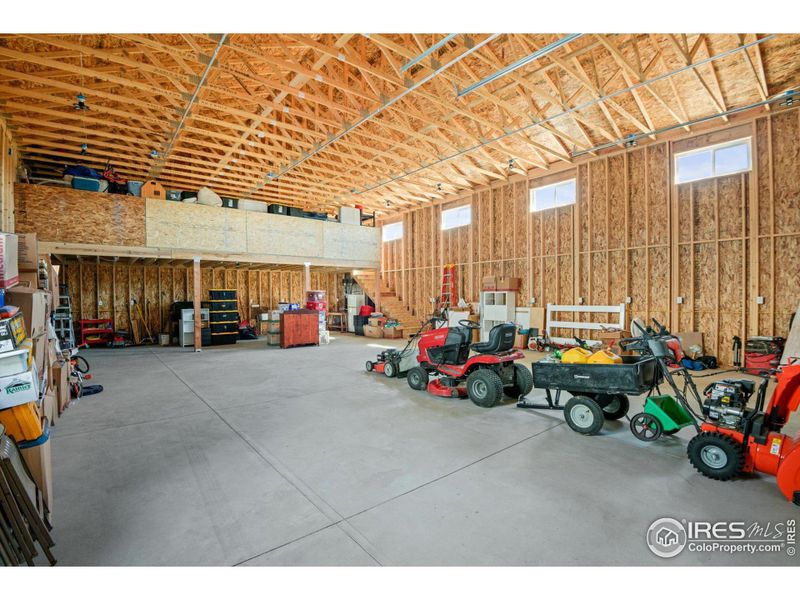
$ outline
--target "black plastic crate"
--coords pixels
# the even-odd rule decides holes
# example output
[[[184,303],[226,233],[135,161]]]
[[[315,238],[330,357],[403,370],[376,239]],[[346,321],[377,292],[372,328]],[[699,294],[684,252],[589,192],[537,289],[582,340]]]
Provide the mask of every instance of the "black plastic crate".
[[[287,207],[288,209],[288,213],[286,213],[290,216],[299,217],[305,217],[306,215],[306,211],[300,208],[294,207]]]
[[[237,341],[239,336],[238,331],[230,333],[211,333],[211,345],[216,345],[233,344]]]
[[[284,215],[289,215],[289,207],[284,205],[274,203],[268,205],[268,213]]]
[[[220,333],[231,333],[235,332],[238,333],[239,327],[238,321],[231,321],[227,322],[211,322],[210,325],[212,335]]]
[[[238,308],[236,300],[213,300],[209,301],[209,311],[234,311],[238,310]]]
[[[221,197],[222,205],[223,207],[236,209],[237,207],[238,209],[238,199],[232,198],[227,198],[223,197],[222,199]]]
[[[534,387],[542,389],[562,389],[570,392],[589,393],[609,393],[640,394],[645,393],[661,381],[662,377],[656,360],[652,357],[630,356],[622,356],[623,364],[612,365],[602,364],[567,364],[558,362],[540,361],[532,364]]]
[[[237,291],[234,289],[213,289],[209,290],[210,300],[236,300],[237,295]]]
[[[223,322],[232,321],[239,322],[239,315],[238,311],[219,311],[211,310],[209,314],[211,322]]]

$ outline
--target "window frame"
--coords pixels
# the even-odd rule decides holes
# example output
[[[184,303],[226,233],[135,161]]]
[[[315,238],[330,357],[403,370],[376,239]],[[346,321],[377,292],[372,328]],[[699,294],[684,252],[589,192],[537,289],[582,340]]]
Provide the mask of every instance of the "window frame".
[[[750,173],[753,169],[752,136],[743,136],[743,137],[714,144],[710,144],[697,148],[680,152],[674,154],[674,161],[673,165],[674,173],[674,185],[681,185],[689,183],[744,173]],[[678,159],[696,154],[701,154],[706,152],[711,152],[711,175],[679,181]],[[747,148],[747,161],[748,163],[746,168],[724,173],[717,174],[716,152],[726,148],[743,145]]]
[[[403,238],[404,234],[404,230],[403,221],[394,221],[396,222],[388,223],[384,224],[381,228],[381,239],[382,243],[390,242],[399,240]],[[392,226],[399,227],[399,234],[398,236],[387,239],[386,234],[388,228],[392,228]]]
[[[441,215],[440,229],[443,231],[454,229],[471,225],[472,219],[472,207],[471,203],[465,204],[442,210]],[[445,227],[445,213],[455,213],[459,211],[463,211],[464,209],[468,209],[469,215],[469,219],[467,222]]]
[[[575,176],[552,183],[529,188],[529,213],[540,212],[575,205],[577,201],[577,176]],[[574,183],[575,194],[571,202],[556,205],[544,208],[535,208],[535,197],[537,191],[549,188],[554,188],[554,201],[557,193],[556,191],[558,187],[570,183]]]

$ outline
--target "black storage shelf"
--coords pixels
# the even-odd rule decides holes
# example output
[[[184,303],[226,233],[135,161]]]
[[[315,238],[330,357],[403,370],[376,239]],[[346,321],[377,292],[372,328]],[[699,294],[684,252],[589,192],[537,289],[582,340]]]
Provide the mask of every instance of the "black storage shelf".
[[[238,308],[236,300],[215,300],[211,299],[209,303],[210,312],[231,311],[236,311]]]
[[[235,301],[237,296],[237,290],[233,289],[209,289],[209,295],[211,300],[231,300]]]
[[[209,314],[211,323],[216,322],[239,321],[239,315],[238,311],[215,311],[211,310]]]
[[[212,333],[210,337],[211,337],[211,345],[235,344],[237,340],[239,335],[237,330],[236,332],[220,333]]]
[[[228,322],[212,322],[210,326],[212,334],[223,333],[238,333],[239,327],[238,321],[232,321]]]

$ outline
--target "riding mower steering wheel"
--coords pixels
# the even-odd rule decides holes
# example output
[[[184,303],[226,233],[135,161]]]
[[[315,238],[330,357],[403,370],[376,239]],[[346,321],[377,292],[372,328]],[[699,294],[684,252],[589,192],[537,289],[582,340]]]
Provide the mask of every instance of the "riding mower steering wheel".
[[[469,320],[463,319],[458,321],[458,325],[466,328],[470,330],[478,330],[481,328],[480,324]]]

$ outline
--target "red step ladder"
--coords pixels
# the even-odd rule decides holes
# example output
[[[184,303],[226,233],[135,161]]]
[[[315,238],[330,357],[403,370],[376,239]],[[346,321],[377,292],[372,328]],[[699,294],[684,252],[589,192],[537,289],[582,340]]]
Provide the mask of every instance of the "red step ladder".
[[[443,268],[441,290],[436,309],[439,313],[444,309],[448,309],[452,306],[454,302],[457,303],[458,299],[456,288],[456,264],[446,264]]]

